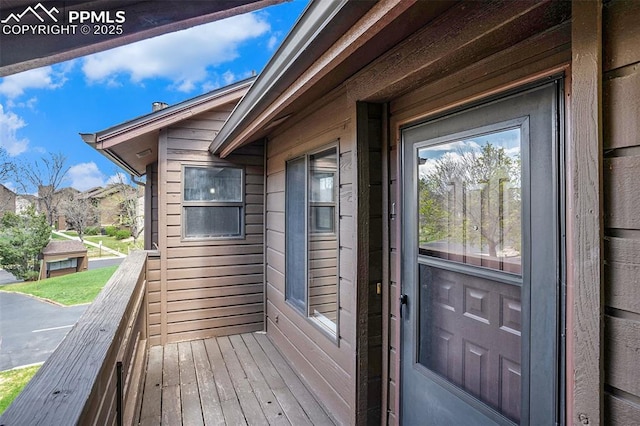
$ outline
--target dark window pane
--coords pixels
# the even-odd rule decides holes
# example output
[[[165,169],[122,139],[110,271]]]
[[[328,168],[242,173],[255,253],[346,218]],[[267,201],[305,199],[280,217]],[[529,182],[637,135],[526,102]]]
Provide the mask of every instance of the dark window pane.
[[[335,206],[312,206],[310,210],[311,216],[310,220],[311,226],[310,233],[335,233]]]
[[[418,185],[419,247],[421,254],[518,274],[521,274],[521,192],[520,129],[516,128],[426,147],[419,149]]]
[[[305,168],[305,159],[301,158],[288,162],[286,168],[286,183],[285,194],[286,198],[285,215],[286,263],[286,280],[285,287],[286,299],[304,312],[306,305],[306,270],[307,266],[306,255],[306,241],[305,218],[306,203],[305,198],[306,177]]]
[[[232,237],[241,235],[241,216],[242,208],[235,206],[226,207],[212,206],[189,206],[184,208],[184,215],[185,237],[197,238],[218,237]]]
[[[238,168],[220,167],[185,167],[184,172],[184,201],[191,201],[235,202],[242,202],[242,176],[243,170]]]

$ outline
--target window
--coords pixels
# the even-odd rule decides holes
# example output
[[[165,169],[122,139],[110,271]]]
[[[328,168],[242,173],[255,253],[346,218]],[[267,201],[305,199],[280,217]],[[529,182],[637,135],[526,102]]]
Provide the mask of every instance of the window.
[[[287,161],[285,185],[285,265],[285,296],[287,301],[324,331],[335,338],[337,334],[338,290],[338,218],[337,214],[338,164],[338,153],[336,146],[319,152]]]
[[[57,261],[49,262],[47,264],[47,269],[50,271],[72,268],[77,268],[77,258],[68,258],[70,259],[65,259]]]
[[[428,145],[418,149],[419,165],[418,169],[419,225],[419,248],[420,254],[517,274],[521,274],[521,178],[521,128],[512,128],[481,134],[473,134],[464,138],[439,144]]]
[[[241,237],[243,233],[243,208],[244,204],[243,193],[243,169],[231,167],[199,167],[185,166],[184,170],[183,203],[183,238],[212,238]]]

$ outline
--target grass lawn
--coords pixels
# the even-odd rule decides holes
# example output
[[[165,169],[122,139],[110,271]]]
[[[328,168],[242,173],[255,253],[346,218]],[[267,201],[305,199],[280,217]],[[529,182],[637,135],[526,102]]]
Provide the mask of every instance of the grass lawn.
[[[116,266],[101,268],[44,280],[6,285],[1,288],[5,291],[24,293],[51,300],[67,306],[92,302],[118,267]]]
[[[104,246],[117,251],[126,255],[129,254],[129,250],[132,250],[136,248],[141,249],[143,244],[142,239],[139,239],[137,244],[134,244],[132,240],[117,240],[116,238],[105,235],[86,235],[82,238],[86,241],[98,244],[101,240]],[[89,257],[99,257],[99,249],[88,246],[89,251]],[[62,231],[67,235],[75,237],[77,236],[77,231]],[[109,253],[105,254],[103,251],[102,256],[113,256]]]
[[[0,416],[5,410],[18,395],[42,365],[29,366],[31,367],[8,370],[0,372]]]
[[[98,244],[101,240],[104,246],[120,252],[126,255],[129,254],[129,250],[136,248],[132,240],[118,240],[113,237],[108,236],[104,235],[99,235],[97,236],[84,236],[84,240]],[[139,239],[137,248],[141,248],[141,240]]]

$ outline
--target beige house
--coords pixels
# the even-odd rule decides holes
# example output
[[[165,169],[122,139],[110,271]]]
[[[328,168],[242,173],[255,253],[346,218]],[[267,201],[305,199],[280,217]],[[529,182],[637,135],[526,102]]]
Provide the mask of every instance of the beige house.
[[[100,226],[120,226],[124,224],[126,220],[126,215],[123,204],[126,202],[126,198],[131,196],[125,193],[125,191],[129,192],[136,191],[130,186],[125,184],[116,183],[110,184],[105,187],[101,187],[93,188],[84,192],[82,196],[91,200],[99,215],[96,222]],[[134,201],[137,207],[138,198],[136,193]]]
[[[0,218],[6,211],[14,213],[16,212],[17,198],[16,194],[14,192],[3,185],[0,185]]]
[[[636,424],[640,413],[640,294],[637,287],[638,253],[638,108],[640,47],[640,3],[628,1],[423,2],[384,0],[377,2],[312,2],[261,75],[99,132],[83,135],[83,139],[134,175],[146,175],[147,253],[135,253],[88,316],[97,319],[108,304],[119,307],[108,321],[117,325],[103,344],[110,349],[91,371],[79,367],[72,372],[79,383],[86,373],[99,391],[86,394],[91,403],[75,402],[76,419],[92,421],[118,415],[132,423],[177,424],[192,418],[267,423],[273,406],[290,423],[324,423],[306,403],[306,389],[336,424],[472,424],[476,425]],[[19,418],[40,385],[53,392],[62,375],[52,362],[1,422]],[[77,337],[101,325],[81,320]],[[63,346],[59,356],[79,353],[78,345]],[[53,408],[60,402],[51,396],[42,404]]]

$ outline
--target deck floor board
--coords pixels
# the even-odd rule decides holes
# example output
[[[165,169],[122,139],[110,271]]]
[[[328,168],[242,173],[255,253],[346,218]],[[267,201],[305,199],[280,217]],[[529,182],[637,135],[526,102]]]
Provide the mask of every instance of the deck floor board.
[[[325,412],[264,334],[258,333],[247,333],[240,335],[207,339],[150,348],[139,424],[184,425],[296,425],[333,424]]]

